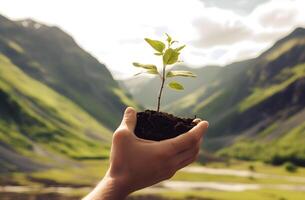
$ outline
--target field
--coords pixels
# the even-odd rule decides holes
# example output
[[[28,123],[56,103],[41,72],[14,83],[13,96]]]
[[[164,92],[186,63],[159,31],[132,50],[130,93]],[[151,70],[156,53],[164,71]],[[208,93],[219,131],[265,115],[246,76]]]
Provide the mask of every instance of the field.
[[[161,183],[157,185],[137,192],[132,195],[129,199],[198,199],[225,200],[236,199],[234,200],[242,199],[279,200],[300,200],[305,198],[305,168],[299,168],[294,172],[290,172],[283,166],[273,166],[259,162],[250,162],[232,161],[229,163],[212,163],[205,165],[195,164],[180,171],[170,180]],[[59,195],[57,199],[76,199],[86,194],[92,187],[103,175],[106,171],[108,164],[106,160],[102,161],[82,161],[79,166],[71,168],[55,169],[27,174],[23,174],[17,173],[10,177],[3,178],[2,182],[10,180],[11,184],[27,186],[28,187],[2,187],[3,195],[9,199],[13,199],[14,195],[18,195],[18,191],[24,194],[35,196],[38,200],[37,195]],[[56,198],[52,196],[52,199]]]

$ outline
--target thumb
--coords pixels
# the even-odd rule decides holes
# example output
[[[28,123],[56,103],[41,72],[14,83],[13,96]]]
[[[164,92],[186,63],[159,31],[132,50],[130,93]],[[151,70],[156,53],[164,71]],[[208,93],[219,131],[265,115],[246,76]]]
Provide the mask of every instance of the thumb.
[[[134,132],[135,126],[136,126],[137,118],[135,109],[131,107],[127,107],[124,113],[122,121],[120,126],[123,127],[124,127],[133,132]]]
[[[203,121],[199,123],[189,131],[174,138],[167,140],[170,141],[174,145],[177,152],[180,152],[193,147],[196,145],[208,128],[209,125],[207,121]]]

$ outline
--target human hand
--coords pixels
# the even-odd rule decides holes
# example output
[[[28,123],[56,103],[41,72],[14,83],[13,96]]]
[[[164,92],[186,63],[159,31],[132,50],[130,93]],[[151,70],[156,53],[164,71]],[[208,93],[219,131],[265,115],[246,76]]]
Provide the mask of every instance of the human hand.
[[[169,179],[174,175],[176,171],[195,161],[198,156],[203,133],[208,129],[208,122],[204,121],[198,123],[196,126],[186,133],[171,139],[160,141],[159,142],[141,139],[134,134],[134,130],[136,125],[136,111],[132,108],[128,107],[125,111],[121,124],[114,133],[112,141],[112,145],[110,157],[110,166],[104,178],[110,184],[113,191],[117,195],[116,198],[95,198],[100,200],[109,199],[124,199],[129,194],[135,191],[155,184],[163,180]]]

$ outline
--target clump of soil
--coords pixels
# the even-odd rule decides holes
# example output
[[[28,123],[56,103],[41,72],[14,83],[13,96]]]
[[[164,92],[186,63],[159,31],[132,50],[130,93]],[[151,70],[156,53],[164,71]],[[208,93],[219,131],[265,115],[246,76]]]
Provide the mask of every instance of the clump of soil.
[[[171,138],[173,138],[186,132],[193,128],[196,124],[193,122],[194,118],[180,118],[164,112],[158,112],[150,110],[146,110],[143,112],[137,112],[137,122],[136,126],[135,131],[136,136],[140,138],[150,140],[159,141]]]

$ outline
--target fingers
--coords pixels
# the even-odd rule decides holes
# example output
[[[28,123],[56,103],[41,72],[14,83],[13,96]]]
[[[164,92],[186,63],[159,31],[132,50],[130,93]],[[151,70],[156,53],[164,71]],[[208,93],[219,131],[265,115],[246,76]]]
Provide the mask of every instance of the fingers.
[[[120,127],[124,127],[131,131],[132,133],[134,130],[136,125],[137,119],[136,113],[135,109],[131,107],[127,107],[124,113],[124,114]]]
[[[189,131],[186,133],[176,137],[176,138],[171,139],[167,140],[173,147],[175,152],[178,153],[179,153],[192,147],[197,144],[200,139],[202,136],[206,131],[209,125],[207,121],[203,121],[199,123]]]

